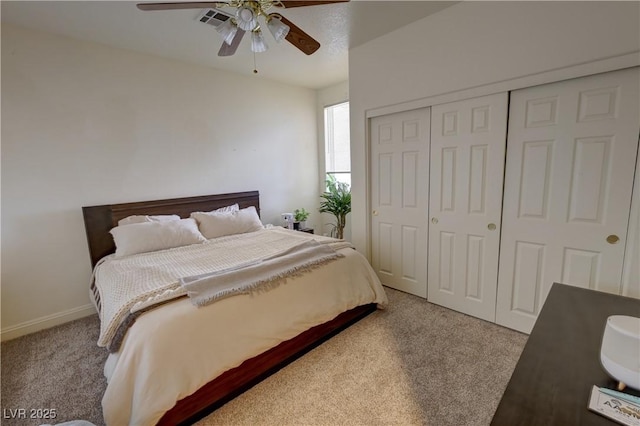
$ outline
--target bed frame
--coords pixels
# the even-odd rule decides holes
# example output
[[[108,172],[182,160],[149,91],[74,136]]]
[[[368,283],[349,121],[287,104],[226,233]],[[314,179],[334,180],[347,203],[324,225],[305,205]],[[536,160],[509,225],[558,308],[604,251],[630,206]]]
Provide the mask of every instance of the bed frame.
[[[344,312],[332,320],[312,328],[289,340],[253,358],[246,360],[239,366],[227,371],[211,381],[189,396],[177,402],[173,408],[164,414],[158,424],[165,425],[191,424],[202,418],[286,365],[375,310],[375,304],[367,304]],[[185,219],[193,211],[209,211],[236,203],[242,208],[255,206],[259,214],[259,191],[244,192],[139,202],[82,207],[92,268],[102,257],[115,252],[115,244],[109,232],[119,220],[131,215],[177,214]]]

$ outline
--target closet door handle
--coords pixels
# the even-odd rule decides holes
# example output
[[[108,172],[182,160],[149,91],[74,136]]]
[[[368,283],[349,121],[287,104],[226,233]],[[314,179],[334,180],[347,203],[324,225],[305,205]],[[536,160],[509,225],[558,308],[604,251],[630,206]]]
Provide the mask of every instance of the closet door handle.
[[[615,244],[619,242],[619,237],[616,235],[612,235],[614,234],[607,236],[606,241],[610,244]]]
[[[432,224],[436,224],[438,223],[438,219],[435,217],[434,216],[431,220]]]
[[[373,216],[377,216],[378,215],[378,211],[377,210],[373,210],[372,213]]]
[[[494,231],[496,229],[496,225],[493,223],[489,223],[487,227],[490,231]]]

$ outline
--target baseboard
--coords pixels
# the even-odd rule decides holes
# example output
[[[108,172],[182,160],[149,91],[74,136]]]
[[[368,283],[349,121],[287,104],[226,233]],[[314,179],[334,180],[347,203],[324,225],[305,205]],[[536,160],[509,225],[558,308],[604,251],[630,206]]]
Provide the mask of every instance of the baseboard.
[[[91,303],[82,306],[38,318],[15,325],[4,328],[0,331],[0,341],[8,340],[32,333],[81,318],[97,313],[94,307]]]

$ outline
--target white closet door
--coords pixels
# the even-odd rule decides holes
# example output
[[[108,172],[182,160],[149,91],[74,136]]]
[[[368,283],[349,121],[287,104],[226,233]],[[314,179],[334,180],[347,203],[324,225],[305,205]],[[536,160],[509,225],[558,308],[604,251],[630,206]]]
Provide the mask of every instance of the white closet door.
[[[635,182],[633,191],[629,224],[627,235],[627,240],[623,270],[622,289],[621,294],[628,297],[640,298],[640,153],[639,153],[636,164]]]
[[[372,253],[372,265],[382,283],[390,287],[423,297],[427,296],[426,283],[427,250],[429,144],[430,108],[415,110],[373,118],[370,123],[371,145],[371,187],[372,213],[371,217]]]
[[[619,294],[638,142],[639,120],[639,68],[634,68],[514,91],[511,95],[499,281],[497,307],[497,323],[528,333],[532,328],[553,282],[557,282]]]
[[[508,93],[494,95],[471,99],[432,107],[430,194],[429,206],[431,221],[429,225],[428,301],[490,321],[495,321],[495,308],[505,154]]]

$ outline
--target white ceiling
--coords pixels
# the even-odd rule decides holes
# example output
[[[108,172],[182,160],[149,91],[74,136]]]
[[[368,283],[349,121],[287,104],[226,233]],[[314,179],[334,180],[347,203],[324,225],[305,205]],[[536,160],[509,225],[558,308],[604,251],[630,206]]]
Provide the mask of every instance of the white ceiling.
[[[234,56],[221,58],[216,55],[222,42],[214,27],[195,20],[202,10],[141,11],[136,8],[136,2],[126,1],[1,1],[1,22],[118,47],[203,65],[248,75],[253,75],[254,57],[250,50],[250,37],[245,37]],[[445,8],[457,2],[437,1],[373,1],[353,0],[349,3],[282,9],[279,12],[321,43],[320,49],[309,57],[287,42],[277,44],[268,33],[264,35],[270,50],[255,55],[259,77],[315,89],[329,86],[348,79],[348,49],[359,45]]]

